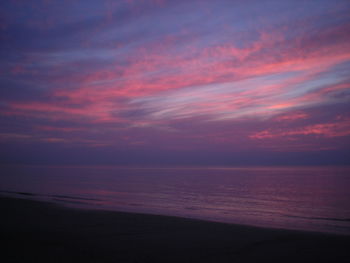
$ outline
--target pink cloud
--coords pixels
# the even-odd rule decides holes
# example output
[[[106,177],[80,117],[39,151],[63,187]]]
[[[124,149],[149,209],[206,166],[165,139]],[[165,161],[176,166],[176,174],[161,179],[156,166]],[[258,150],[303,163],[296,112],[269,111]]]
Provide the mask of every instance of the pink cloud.
[[[35,101],[13,101],[8,104],[8,109],[1,114],[46,118],[52,120],[82,120],[90,124],[113,123],[123,123],[128,125],[128,129],[161,129],[165,133],[172,133],[167,126],[169,120],[203,118],[199,121],[218,121],[251,118],[272,118],[271,122],[292,122],[309,118],[308,114],[304,113],[302,108],[330,102],[330,95],[349,89],[349,82],[335,79],[333,84],[321,85],[306,92],[302,92],[309,82],[319,79],[322,74],[329,71],[334,66],[350,60],[350,51],[348,42],[342,41],[328,45],[307,40],[302,37],[289,41],[284,36],[283,32],[262,33],[257,40],[241,48],[230,41],[204,48],[190,46],[200,36],[189,36],[189,45],[184,47],[181,52],[175,52],[178,46],[179,36],[168,36],[150,43],[145,47],[134,50],[122,67],[118,60],[111,67],[97,70],[88,74],[77,70],[74,74],[61,79],[56,79],[51,83],[60,87],[49,94],[55,103]],[[349,120],[319,124],[314,124],[299,128],[268,129],[249,135],[250,140],[271,140],[275,138],[287,138],[290,143],[303,136],[316,136],[330,138],[349,136]],[[218,145],[242,143],[229,134],[206,133],[192,136],[201,142],[207,140]],[[79,142],[91,145],[115,145],[113,140],[101,139],[97,140],[73,138],[67,139],[48,137],[45,142]],[[79,128],[39,126],[40,131],[64,133],[78,131]],[[147,140],[135,135],[130,139],[120,139],[126,143],[132,145],[143,145]],[[321,33],[321,39],[346,31],[343,27]],[[135,110],[143,113],[134,118],[122,113]],[[166,138],[172,140],[189,139],[190,135],[183,137],[173,134]],[[239,135],[241,139],[252,131],[243,129]],[[23,72],[23,67],[19,66],[13,73]],[[62,68],[56,68],[58,73]]]
[[[277,138],[281,137],[289,139],[298,136],[319,136],[327,138],[341,137],[350,135],[350,119],[341,120],[341,121],[325,123],[309,125],[299,128],[295,128],[283,129],[281,128],[264,130],[253,134],[248,137],[255,140],[261,140]]]
[[[37,126],[36,128],[41,131],[51,131],[68,132],[72,132],[81,131],[84,129],[80,127],[79,128],[75,127],[59,127],[44,125],[39,125],[41,126]]]
[[[290,113],[284,114],[276,117],[275,120],[280,121],[293,121],[298,120],[305,119],[309,118],[309,115],[303,112],[292,112]]]

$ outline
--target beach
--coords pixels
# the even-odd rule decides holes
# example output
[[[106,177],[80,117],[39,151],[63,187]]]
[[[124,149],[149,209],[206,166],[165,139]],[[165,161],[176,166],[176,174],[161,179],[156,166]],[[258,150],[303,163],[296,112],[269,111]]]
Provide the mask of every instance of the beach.
[[[265,1],[201,0],[184,1],[164,0],[108,0],[94,1],[0,0],[0,201],[0,263],[14,262],[77,263],[249,263],[253,262],[282,263],[350,263],[350,0],[321,0],[315,1],[269,0]]]
[[[107,211],[70,208],[50,203],[16,198],[2,197],[0,199],[2,213],[1,220],[2,258],[2,262],[178,262],[349,262],[350,256],[350,236],[276,229],[261,228],[248,226],[212,222],[174,217]]]

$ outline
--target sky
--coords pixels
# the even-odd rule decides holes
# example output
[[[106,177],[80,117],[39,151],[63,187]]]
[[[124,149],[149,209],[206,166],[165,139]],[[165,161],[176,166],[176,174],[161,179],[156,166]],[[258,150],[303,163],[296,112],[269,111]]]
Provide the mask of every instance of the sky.
[[[0,7],[0,163],[102,165],[197,165],[201,166],[220,165],[350,165],[350,2],[333,0],[302,1],[218,0],[121,0],[117,1],[65,0],[2,0]]]

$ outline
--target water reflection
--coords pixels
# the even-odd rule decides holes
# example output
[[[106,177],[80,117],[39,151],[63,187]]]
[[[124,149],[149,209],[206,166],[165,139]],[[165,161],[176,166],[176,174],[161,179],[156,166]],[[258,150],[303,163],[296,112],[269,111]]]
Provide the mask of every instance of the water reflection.
[[[244,168],[148,168],[138,169],[115,167],[58,167],[36,166],[2,166],[1,190],[16,193],[22,196],[39,199],[51,200],[74,206],[180,216],[189,217],[233,223],[248,224],[262,226],[344,233],[350,234],[350,211],[349,207],[350,195],[348,189],[350,185],[350,167],[266,167]]]

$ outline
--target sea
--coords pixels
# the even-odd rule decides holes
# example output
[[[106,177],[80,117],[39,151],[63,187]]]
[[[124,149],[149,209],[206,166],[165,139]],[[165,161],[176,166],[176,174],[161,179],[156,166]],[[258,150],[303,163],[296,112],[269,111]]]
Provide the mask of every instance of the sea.
[[[304,167],[126,167],[104,166],[58,166],[0,165],[0,195],[53,202],[72,207],[87,209],[97,209],[174,216],[220,222],[274,228],[302,230],[350,235],[350,166]]]

